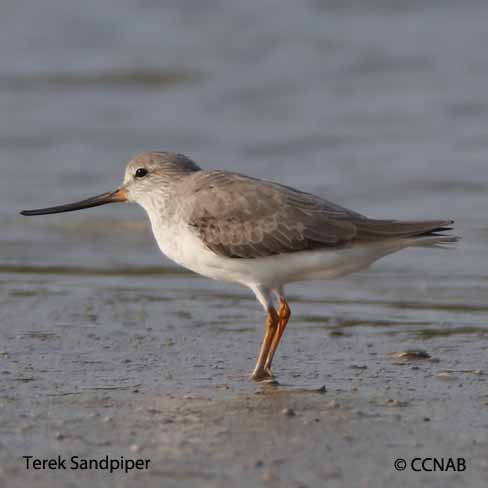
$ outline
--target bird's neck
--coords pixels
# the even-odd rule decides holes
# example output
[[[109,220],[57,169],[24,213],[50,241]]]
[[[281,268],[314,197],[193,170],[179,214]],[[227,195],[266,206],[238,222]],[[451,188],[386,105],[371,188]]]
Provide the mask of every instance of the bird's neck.
[[[149,218],[153,229],[159,227],[170,224],[174,218],[176,210],[175,201],[171,192],[167,192],[163,193],[154,193],[146,196],[137,202],[144,208]]]

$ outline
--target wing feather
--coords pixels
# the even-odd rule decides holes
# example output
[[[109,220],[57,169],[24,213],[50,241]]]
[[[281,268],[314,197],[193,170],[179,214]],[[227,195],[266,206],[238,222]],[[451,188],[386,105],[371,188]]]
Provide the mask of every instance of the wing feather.
[[[449,221],[401,222],[389,220],[374,220],[311,194],[278,184],[224,171],[200,171],[194,173],[184,180],[179,207],[184,222],[204,242],[208,249],[219,255],[234,258],[256,258],[321,248],[346,246],[357,240],[373,240],[420,235],[446,229],[450,225]]]

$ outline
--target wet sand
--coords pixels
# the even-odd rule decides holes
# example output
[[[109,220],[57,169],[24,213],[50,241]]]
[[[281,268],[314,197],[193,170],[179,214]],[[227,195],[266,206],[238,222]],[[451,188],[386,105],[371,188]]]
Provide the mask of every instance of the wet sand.
[[[419,398],[413,393],[406,395],[405,404],[392,401],[391,397],[402,396],[396,390],[370,396],[358,390],[325,393],[289,388],[260,388],[253,392],[236,392],[222,384],[222,390],[202,395],[160,395],[145,392],[93,391],[53,396],[49,399],[49,415],[45,415],[45,403],[33,400],[29,414],[20,414],[12,435],[3,439],[10,451],[3,463],[3,475],[9,479],[7,486],[103,486],[246,486],[433,486],[484,486],[487,480],[486,443],[472,425],[466,425],[458,403],[447,408],[436,399]],[[149,469],[134,474],[73,471],[35,473],[24,469],[16,455],[25,452],[45,458],[58,457],[101,458],[105,456],[150,460]],[[394,472],[393,463],[396,458],[433,457],[466,458],[465,473],[436,473]],[[471,396],[478,383],[463,387],[463,393]],[[485,408],[486,398],[477,397],[480,407]]]
[[[328,302],[314,298],[314,285],[295,287],[291,300],[297,315],[287,331],[274,366],[280,384],[256,385],[248,380],[262,332],[261,312],[248,293],[235,287],[222,292],[222,286],[169,267],[147,276],[142,269],[92,273],[66,269],[63,277],[50,270],[3,274],[2,289],[8,288],[8,309],[2,308],[2,324],[15,320],[16,328],[1,328],[1,478],[7,486],[138,486],[288,486],[292,487],[345,486],[425,486],[432,487],[483,486],[488,480],[487,448],[488,398],[486,379],[486,328],[447,323],[443,329],[428,322],[429,313],[446,314],[454,318],[466,314],[484,321],[485,307],[441,303],[420,297],[423,288],[429,288],[432,296],[439,292],[428,280],[420,284],[414,274],[406,274],[402,287],[412,286],[410,303],[399,300],[398,278],[386,266],[329,285]],[[42,458],[63,457],[150,459],[149,469],[130,473],[95,471],[37,472],[25,469],[24,454]],[[416,457],[466,458],[465,472],[396,472],[393,463],[398,457],[409,461]],[[378,281],[393,285],[383,299],[368,297],[367,289]],[[363,290],[361,300],[343,298],[346,288],[351,296]],[[390,314],[378,319],[384,309]]]

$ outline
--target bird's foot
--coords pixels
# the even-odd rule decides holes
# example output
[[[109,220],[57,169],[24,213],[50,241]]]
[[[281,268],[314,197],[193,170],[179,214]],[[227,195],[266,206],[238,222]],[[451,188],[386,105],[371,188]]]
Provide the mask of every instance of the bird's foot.
[[[256,370],[252,373],[251,378],[253,380],[257,382],[272,381],[274,380],[274,376],[270,368],[266,368],[266,369],[256,371]]]

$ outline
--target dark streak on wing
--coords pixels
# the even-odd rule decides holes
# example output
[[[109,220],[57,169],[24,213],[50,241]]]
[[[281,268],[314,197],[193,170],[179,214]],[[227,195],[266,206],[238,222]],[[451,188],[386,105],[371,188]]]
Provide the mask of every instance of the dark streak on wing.
[[[199,171],[185,179],[182,199],[179,204],[184,220],[215,254],[232,258],[255,258],[314,249],[343,247],[356,241],[369,241],[392,238],[427,235],[437,231],[447,230],[451,222],[447,221],[403,222],[388,220],[374,220],[310,194],[277,184],[223,171]]]

